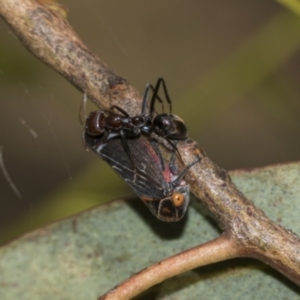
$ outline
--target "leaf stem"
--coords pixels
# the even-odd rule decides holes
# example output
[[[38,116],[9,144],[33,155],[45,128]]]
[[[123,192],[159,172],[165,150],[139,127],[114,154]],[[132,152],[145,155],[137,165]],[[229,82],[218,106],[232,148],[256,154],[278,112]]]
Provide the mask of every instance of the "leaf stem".
[[[198,267],[203,266],[220,261],[230,259],[239,256],[240,251],[234,242],[225,233],[219,237],[213,240],[185,251],[161,261],[137,273],[114,288],[98,299],[99,300],[127,300],[132,298],[151,287],[169,278]]]

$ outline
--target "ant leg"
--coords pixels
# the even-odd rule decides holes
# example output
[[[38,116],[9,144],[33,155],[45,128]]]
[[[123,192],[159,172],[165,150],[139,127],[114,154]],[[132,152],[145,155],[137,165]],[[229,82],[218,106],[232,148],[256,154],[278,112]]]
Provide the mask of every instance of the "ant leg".
[[[80,105],[79,115],[79,119],[81,124],[84,125],[85,122],[87,118],[86,111],[87,95],[88,94],[84,93],[83,98]]]
[[[154,94],[155,88],[151,85],[153,84],[147,83],[146,86],[145,91],[143,95],[142,107],[141,114],[144,115],[145,115],[146,107],[148,100],[148,95],[150,88]],[[154,103],[152,106],[152,101],[158,100],[161,103],[162,107],[162,111],[164,111],[164,105],[162,100],[156,92],[156,95],[154,96],[152,95],[150,106],[150,111],[149,116],[152,117],[152,114],[154,110]]]
[[[177,144],[178,140],[176,141],[177,140],[172,141],[160,131],[158,135],[164,138],[168,143],[174,151],[174,156],[176,152],[177,156],[178,154],[179,160],[180,160],[183,165],[184,163],[181,156],[179,150],[178,152]]]
[[[120,136],[122,144],[126,153],[128,156],[128,157],[132,164],[133,168],[133,175],[134,173],[133,182],[137,181],[136,180],[136,174],[137,172],[136,165],[135,165],[133,157],[129,147],[124,133],[122,129],[120,132]]]
[[[201,158],[199,155],[193,162],[186,166],[182,172],[178,176],[172,183],[175,187],[176,186],[178,185],[180,180],[186,175],[190,168],[201,160]]]
[[[162,84],[164,92],[165,97],[169,105],[169,112],[171,115],[172,111],[172,102],[168,93],[165,81],[163,78],[159,78],[158,81],[160,80],[160,84]]]
[[[149,88],[150,90],[151,84],[149,83],[147,83],[145,89],[143,96],[142,104],[141,115],[145,115],[146,106],[148,98]]]
[[[177,168],[175,162],[176,154],[177,154],[181,163],[184,164],[184,163],[180,154],[178,150],[177,145],[178,141],[174,141],[174,142],[165,137],[165,138],[170,145],[172,146],[173,150],[172,155],[170,159],[169,167],[173,174],[177,174]]]
[[[86,110],[87,99],[87,95],[88,94],[84,93],[83,98],[80,105],[79,115],[79,119],[81,124],[84,125],[84,124],[87,119]],[[89,150],[85,140],[86,129],[85,127],[82,133],[82,141],[84,149],[88,152]]]
[[[128,113],[124,110],[118,106],[117,105],[113,105],[110,107],[110,111],[111,110],[115,109],[122,113],[125,117],[130,117]]]
[[[82,133],[82,143],[85,150],[86,151],[87,151],[88,153],[89,149],[85,140],[85,136],[86,130],[85,128]]]
[[[102,145],[106,143],[108,140],[109,136],[111,132],[110,130],[108,130],[104,131],[104,132],[101,139],[101,143]]]
[[[172,103],[168,93],[166,85],[164,80],[161,76],[160,78],[158,78],[157,82],[153,91],[153,95],[151,101],[150,108],[150,112],[153,112],[154,108],[155,100],[157,99],[161,99],[158,97],[158,93],[161,85],[162,85],[164,92],[165,97],[169,105],[169,113],[172,113]]]

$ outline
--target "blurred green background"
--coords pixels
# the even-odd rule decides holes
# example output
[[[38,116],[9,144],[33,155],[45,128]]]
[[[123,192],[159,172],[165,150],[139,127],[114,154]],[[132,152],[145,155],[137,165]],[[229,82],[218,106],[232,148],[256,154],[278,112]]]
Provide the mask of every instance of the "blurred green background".
[[[213,161],[228,170],[257,167],[300,159],[300,19],[297,14],[275,1],[218,1],[137,1],[66,1],[61,2],[68,8],[68,20],[85,43],[116,72],[127,79],[142,92],[147,81],[154,83],[159,75],[165,78],[173,103],[173,111],[186,121],[191,138],[196,139]],[[63,78],[32,56],[20,43],[6,24],[0,19],[1,46],[0,51],[0,144],[6,169],[22,198],[14,192],[0,171],[0,227],[0,243],[4,243],[12,238],[37,227],[106,201],[133,194],[121,179],[93,153],[84,151],[81,139],[82,128],[78,116],[82,95]],[[91,103],[88,109],[96,110]]]

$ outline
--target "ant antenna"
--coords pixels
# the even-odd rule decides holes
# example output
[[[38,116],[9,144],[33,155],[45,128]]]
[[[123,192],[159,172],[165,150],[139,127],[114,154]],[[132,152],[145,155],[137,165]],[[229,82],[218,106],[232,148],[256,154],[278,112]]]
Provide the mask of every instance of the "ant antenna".
[[[87,94],[85,93],[84,92],[83,98],[80,105],[79,116],[79,120],[82,125],[84,125],[85,122],[87,118],[86,111],[87,98]]]

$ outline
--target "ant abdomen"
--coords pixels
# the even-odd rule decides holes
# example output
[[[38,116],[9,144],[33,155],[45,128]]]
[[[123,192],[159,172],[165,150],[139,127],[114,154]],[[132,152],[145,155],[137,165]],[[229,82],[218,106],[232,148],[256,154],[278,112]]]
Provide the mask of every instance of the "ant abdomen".
[[[86,120],[86,122],[85,131],[86,131],[88,135],[95,137],[98,136],[102,136],[105,131],[105,118],[106,120],[105,113],[102,111],[98,110],[98,111],[91,112],[89,116]]]

